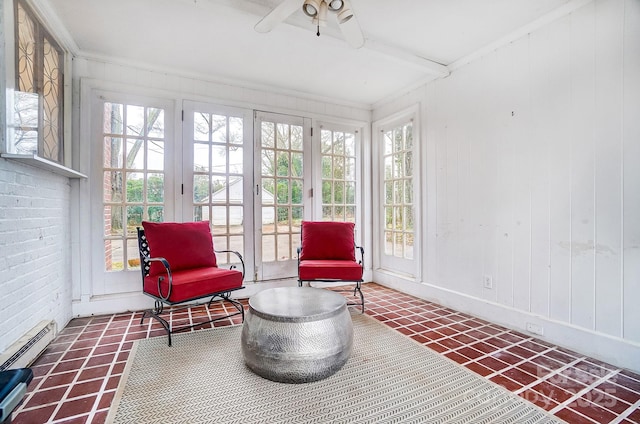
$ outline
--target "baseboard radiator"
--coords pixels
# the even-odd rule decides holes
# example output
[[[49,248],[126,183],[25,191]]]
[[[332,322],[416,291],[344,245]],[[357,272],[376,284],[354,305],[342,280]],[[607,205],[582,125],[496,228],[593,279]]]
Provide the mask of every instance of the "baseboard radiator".
[[[42,321],[25,334],[16,342],[0,355],[0,372],[9,369],[24,368],[30,366],[40,355],[46,348],[53,339],[56,333],[56,325],[55,321]]]

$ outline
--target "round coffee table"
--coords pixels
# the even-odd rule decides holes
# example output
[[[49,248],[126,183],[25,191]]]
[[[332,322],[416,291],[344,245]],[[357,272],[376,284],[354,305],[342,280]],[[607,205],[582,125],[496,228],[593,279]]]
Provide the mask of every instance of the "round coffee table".
[[[353,329],[345,298],[341,295],[329,290],[307,287],[282,287],[263,290],[250,298],[248,311],[245,316],[241,338],[242,352],[247,366],[255,373],[270,380],[289,383],[302,383],[320,380],[332,375],[345,364],[351,353],[353,342]]]

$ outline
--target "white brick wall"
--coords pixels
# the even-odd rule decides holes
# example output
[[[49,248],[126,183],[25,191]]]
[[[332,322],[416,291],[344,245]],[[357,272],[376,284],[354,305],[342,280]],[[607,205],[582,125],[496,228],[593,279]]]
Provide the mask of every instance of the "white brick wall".
[[[55,320],[59,329],[63,328],[71,318],[70,233],[70,184],[68,178],[16,162],[0,158],[0,353],[42,320]]]

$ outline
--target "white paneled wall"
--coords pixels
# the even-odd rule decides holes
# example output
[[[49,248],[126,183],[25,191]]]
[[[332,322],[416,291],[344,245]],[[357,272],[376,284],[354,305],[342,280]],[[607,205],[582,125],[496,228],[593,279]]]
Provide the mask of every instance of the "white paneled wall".
[[[543,319],[550,329],[547,335],[568,346],[638,369],[640,365],[640,159],[640,3],[636,0],[596,0],[564,17],[454,71],[448,78],[436,81],[408,95],[375,108],[373,120],[380,119],[417,101],[423,105],[423,141],[427,152],[423,162],[428,177],[424,193],[426,205],[425,273],[422,277],[428,288],[412,290],[449,299],[458,306],[492,304],[483,311],[501,311],[505,314],[493,318],[522,328],[526,320]],[[621,342],[638,356],[618,358],[615,351]],[[493,289],[485,289],[482,284],[483,275],[493,276]],[[615,341],[610,347],[601,340]]]
[[[639,159],[640,155],[640,104],[640,1],[626,1],[623,40],[624,47],[623,64],[624,71],[623,75],[622,122],[622,161],[621,166],[624,178],[622,182],[623,201],[621,226],[624,230],[622,243],[623,251],[623,260],[622,273],[625,283],[622,288],[622,307],[625,312],[622,327],[625,337],[634,340],[640,340],[640,308],[638,304],[640,297],[640,175]]]

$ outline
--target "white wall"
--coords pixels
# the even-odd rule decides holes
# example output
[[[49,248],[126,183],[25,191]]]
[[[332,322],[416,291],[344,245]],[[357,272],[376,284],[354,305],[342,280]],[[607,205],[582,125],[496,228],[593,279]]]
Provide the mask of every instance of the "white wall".
[[[41,321],[55,321],[59,330],[71,319],[71,232],[70,223],[71,181],[66,177],[6,159],[0,159],[0,354]],[[10,18],[13,14],[12,2],[0,2],[0,65],[2,69],[0,81],[0,105],[6,105],[7,79],[13,75],[12,49],[7,44],[12,42]],[[0,107],[0,144],[4,144],[6,115],[5,107]]]
[[[597,0],[550,24],[510,44],[454,70],[451,75],[375,108],[374,121],[414,103],[422,104],[423,167],[428,175],[423,192],[426,205],[422,286],[400,283],[382,273],[373,273],[378,280],[521,329],[530,321],[544,326],[545,336],[558,344],[640,371],[640,165],[640,2],[634,0]],[[493,276],[493,289],[482,288],[483,275]]]
[[[59,329],[63,328],[71,318],[71,289],[70,218],[69,211],[71,187],[69,178],[5,159],[0,159],[0,353],[42,320],[55,320]]]
[[[293,93],[284,94],[271,90],[267,87],[251,87],[243,86],[239,83],[230,83],[216,80],[215,76],[178,74],[171,70],[153,69],[143,64],[131,64],[120,61],[116,58],[88,58],[76,57],[74,61],[73,73],[74,85],[78,90],[79,80],[85,78],[112,83],[128,84],[130,89],[147,92],[154,90],[181,101],[183,99],[223,104],[229,106],[243,107],[280,113],[288,113],[316,117],[332,117],[343,120],[370,121],[370,110],[367,105],[355,103],[333,103],[325,99],[314,99]],[[74,112],[79,104],[75,103]]]

